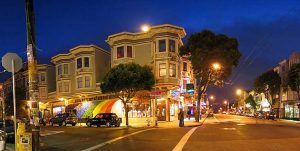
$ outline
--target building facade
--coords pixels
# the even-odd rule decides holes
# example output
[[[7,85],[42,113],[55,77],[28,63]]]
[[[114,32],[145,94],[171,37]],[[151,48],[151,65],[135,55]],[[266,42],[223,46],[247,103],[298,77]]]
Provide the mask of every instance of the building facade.
[[[300,103],[297,96],[297,92],[293,91],[288,87],[287,88],[281,87],[279,98],[280,104],[280,111],[281,111],[280,115],[282,118],[293,119],[299,119],[299,111],[298,104]],[[294,64],[300,63],[300,52],[294,52],[286,59],[279,62],[279,64],[275,69],[275,71],[277,71],[281,78],[282,83],[286,82],[287,76],[290,69]]]
[[[182,65],[182,59],[179,55],[179,48],[183,45],[182,38],[186,35],[185,31],[182,27],[166,24],[165,25],[153,26],[146,32],[122,32],[108,36],[106,42],[111,46],[111,66],[113,67],[119,64],[124,63],[134,62],[141,65],[147,65],[152,67],[155,78],[155,87],[151,94],[153,100],[154,98],[157,102],[156,114],[159,120],[165,120],[170,121],[170,116],[175,115],[175,109],[175,105],[180,97],[180,91],[187,88],[181,87],[182,83],[186,84],[194,81],[191,80],[187,80],[187,74],[181,72],[181,70],[189,68],[186,63],[184,68]],[[183,76],[185,77],[184,81],[180,81]]]
[[[80,45],[69,50],[69,53],[65,54],[59,54],[51,58],[51,62],[55,65],[55,71],[56,77],[55,81],[56,85],[56,92],[52,93],[51,97],[48,101],[51,105],[47,107],[53,111],[52,115],[56,115],[57,113],[68,112],[78,105],[84,101],[88,100],[90,101],[97,100],[103,95],[100,90],[100,83],[110,68],[110,53],[103,49],[95,45]]]

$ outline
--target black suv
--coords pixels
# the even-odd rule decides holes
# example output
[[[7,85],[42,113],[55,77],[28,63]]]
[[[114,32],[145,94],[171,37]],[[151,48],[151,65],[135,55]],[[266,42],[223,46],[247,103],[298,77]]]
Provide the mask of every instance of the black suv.
[[[62,114],[58,114],[54,117],[50,119],[49,123],[52,127],[54,124],[58,124],[60,126],[66,126],[68,124],[72,124],[70,125],[75,126],[77,124],[78,120],[78,118],[76,117],[77,116],[69,113],[64,113]]]
[[[87,120],[86,124],[89,128],[90,127],[93,125],[97,125],[95,126],[100,127],[101,125],[105,125],[107,127],[111,127],[113,124],[115,127],[119,127],[122,122],[122,118],[118,118],[118,116],[114,113],[99,113],[101,114],[97,114],[94,118],[90,119]]]

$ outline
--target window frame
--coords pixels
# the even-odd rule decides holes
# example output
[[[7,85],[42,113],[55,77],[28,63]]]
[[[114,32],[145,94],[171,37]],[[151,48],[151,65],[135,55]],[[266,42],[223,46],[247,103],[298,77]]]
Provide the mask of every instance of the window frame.
[[[129,58],[133,58],[133,46],[129,45],[127,45],[126,48],[126,57]],[[128,51],[129,53],[128,49],[130,46],[131,50],[131,56],[128,55]]]
[[[168,48],[169,52],[176,53],[176,40],[174,39],[168,39]],[[171,49],[171,41],[174,41],[174,49],[172,52]]]
[[[158,52],[161,53],[167,52],[167,39],[159,39],[158,42]],[[164,41],[165,42],[165,46],[164,51],[161,51],[161,47],[159,46],[161,46],[160,41]]]
[[[169,77],[176,78],[177,77],[177,73],[176,72],[177,72],[177,69],[176,68],[177,68],[176,63],[169,63]],[[173,72],[173,69],[174,69],[174,75],[171,75],[171,73]],[[174,67],[174,68],[171,68]],[[172,72],[171,72],[172,71]]]
[[[159,71],[158,69],[159,73],[159,77],[166,77],[167,75],[167,64],[165,63],[159,63],[158,67]],[[165,70],[165,71],[164,75],[161,75],[161,71],[162,72],[161,70],[164,70]],[[161,65],[164,65],[164,68],[161,67]]]
[[[116,47],[116,59],[120,59],[125,58],[125,46],[120,46]],[[123,48],[123,56],[121,57],[118,56],[118,50],[119,52],[118,48]]]

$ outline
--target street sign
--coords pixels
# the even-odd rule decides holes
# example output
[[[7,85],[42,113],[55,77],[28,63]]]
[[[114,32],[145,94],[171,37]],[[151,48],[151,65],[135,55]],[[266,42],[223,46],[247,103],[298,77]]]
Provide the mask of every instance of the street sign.
[[[14,72],[18,72],[22,67],[22,60],[17,54],[13,53],[9,53],[5,54],[2,58],[2,66],[9,72],[13,72],[12,63],[13,65],[12,61],[14,61]]]

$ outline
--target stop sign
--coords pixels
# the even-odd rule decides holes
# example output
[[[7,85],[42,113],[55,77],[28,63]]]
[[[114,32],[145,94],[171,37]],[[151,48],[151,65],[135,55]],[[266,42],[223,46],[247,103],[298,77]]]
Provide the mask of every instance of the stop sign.
[[[6,53],[2,58],[2,66],[9,72],[18,72],[22,67],[22,59],[15,53]],[[14,71],[12,71],[13,69],[12,67],[13,63],[14,61]]]

